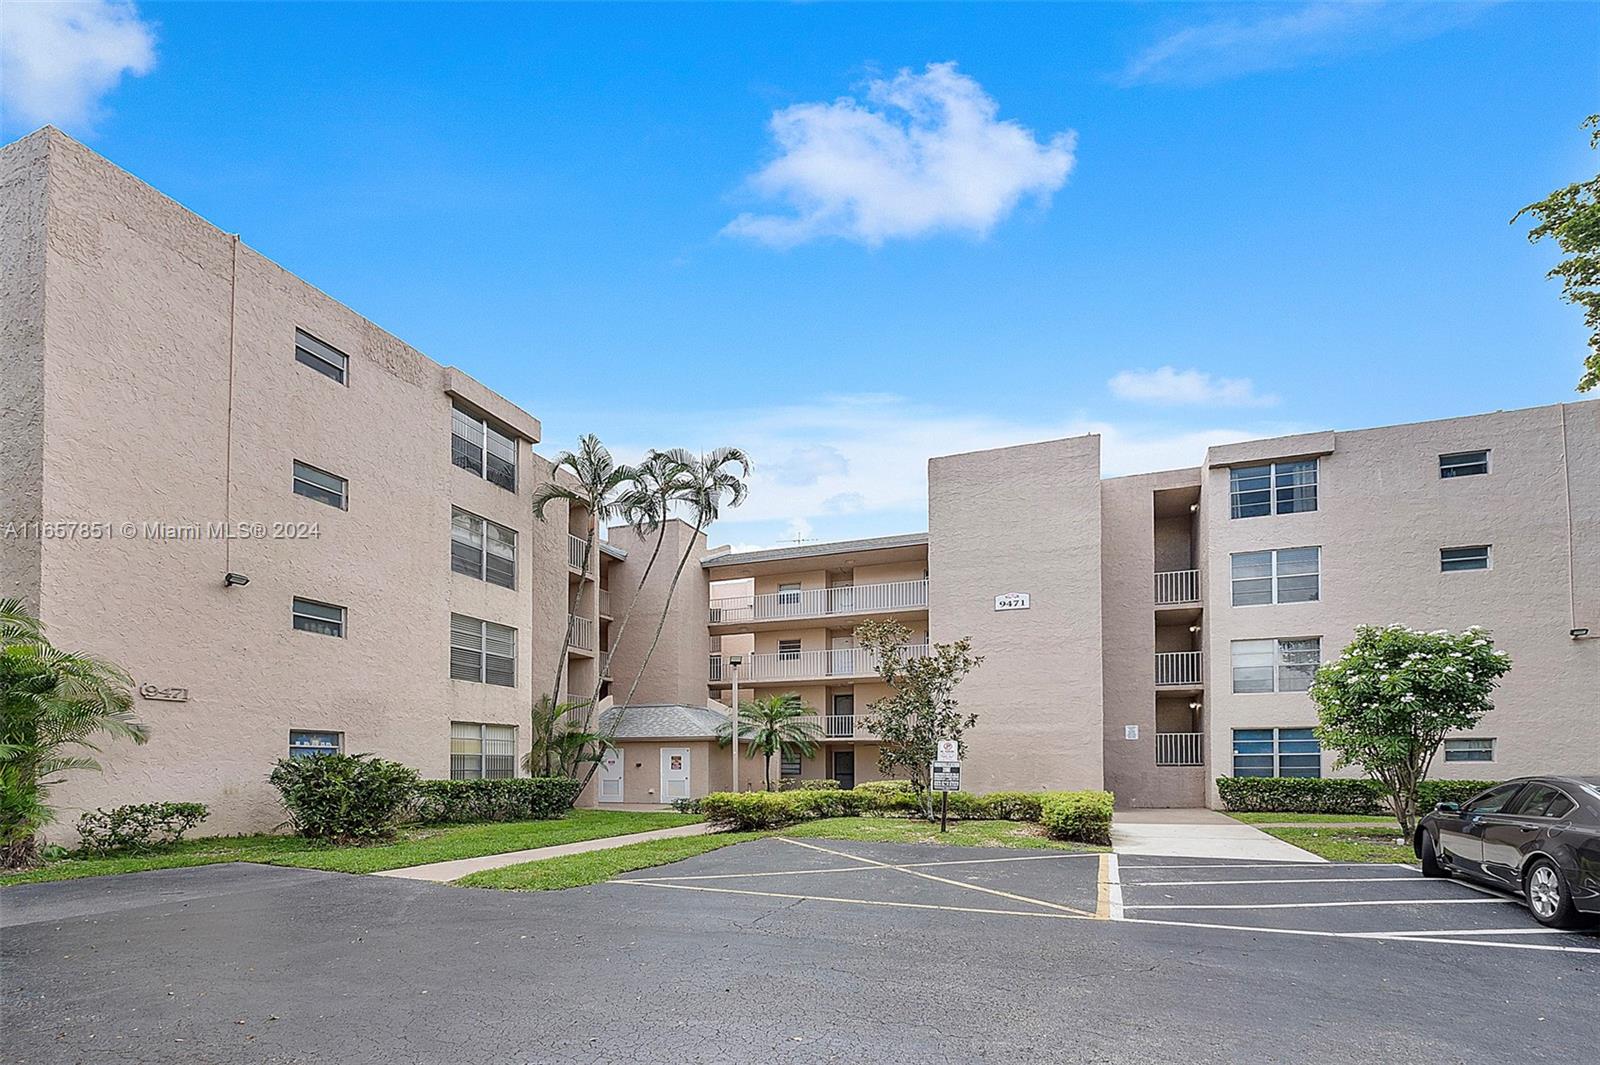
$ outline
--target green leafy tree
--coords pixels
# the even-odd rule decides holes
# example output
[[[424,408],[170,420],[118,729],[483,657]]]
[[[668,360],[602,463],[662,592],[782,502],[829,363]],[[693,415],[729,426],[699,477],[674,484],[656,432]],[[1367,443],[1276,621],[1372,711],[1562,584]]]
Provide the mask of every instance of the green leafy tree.
[[[1399,625],[1358,627],[1355,639],[1336,660],[1319,667],[1309,693],[1319,715],[1317,734],[1322,746],[1336,753],[1336,767],[1358,766],[1379,785],[1407,839],[1414,832],[1418,810],[1418,789],[1447,733],[1472,729],[1493,706],[1489,695],[1511,667],[1509,656],[1495,649],[1488,631],[1475,627],[1456,634],[1444,630],[1425,632]]]
[[[530,750],[523,758],[522,769],[533,776],[572,775],[586,753],[584,746],[595,736],[577,725],[578,717],[592,705],[586,699],[553,703],[547,694],[540,694],[530,714]]]
[[[47,641],[40,626],[17,599],[0,600],[0,867],[15,868],[37,863],[38,832],[56,816],[48,804],[48,790],[65,772],[101,768],[91,756],[79,752],[98,750],[93,741],[100,734],[146,742],[149,729],[133,719],[131,680],[118,667],[94,657],[55,648]]]
[[[972,653],[970,636],[945,644],[931,644],[927,657],[909,657],[901,649],[913,636],[907,627],[896,621],[869,621],[856,628],[857,644],[872,653],[880,679],[889,687],[889,694],[868,706],[866,729],[880,737],[878,767],[887,776],[905,776],[913,786],[926,817],[933,817],[932,794],[929,789],[931,770],[939,739],[954,739],[964,757],[964,734],[977,724],[977,714],[961,712],[954,690],[984,659]]]
[[[1588,391],[1600,384],[1600,174],[1593,178],[1554,191],[1543,199],[1525,206],[1511,220],[1513,225],[1525,215],[1531,216],[1535,224],[1528,234],[1530,242],[1536,243],[1547,237],[1552,238],[1566,256],[1545,276],[1563,280],[1562,299],[1584,308],[1584,320],[1591,333],[1583,374],[1577,387],[1579,391]],[[1590,148],[1600,147],[1600,114],[1588,116],[1581,127],[1591,130]]]
[[[747,744],[746,757],[764,756],[765,790],[772,791],[771,761],[775,754],[796,758],[813,756],[817,750],[821,732],[816,711],[805,705],[797,693],[786,693],[741,703],[739,711],[739,731],[741,741]],[[728,747],[732,741],[732,722],[728,721],[719,726],[717,736],[720,747]]]

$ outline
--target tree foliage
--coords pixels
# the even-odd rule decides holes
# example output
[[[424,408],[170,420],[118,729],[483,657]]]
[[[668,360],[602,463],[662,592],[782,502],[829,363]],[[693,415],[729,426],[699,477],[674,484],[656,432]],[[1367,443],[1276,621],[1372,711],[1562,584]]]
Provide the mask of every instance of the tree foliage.
[[[797,693],[784,693],[741,703],[739,710],[739,733],[741,741],[747,745],[746,757],[755,757],[758,753],[764,757],[765,790],[772,791],[771,760],[779,754],[797,758],[815,755],[821,735],[815,709],[805,705]],[[729,746],[732,739],[732,721],[719,726],[717,734],[719,746]]]
[[[1579,391],[1588,391],[1600,385],[1600,174],[1593,178],[1557,189],[1543,199],[1523,207],[1511,220],[1515,223],[1525,215],[1530,215],[1535,223],[1528,234],[1530,242],[1536,243],[1548,237],[1553,239],[1566,257],[1548,272],[1547,277],[1562,279],[1562,299],[1584,308],[1584,322],[1591,331],[1583,375],[1577,387]],[[1591,130],[1590,148],[1600,147],[1600,114],[1588,116],[1581,127]]]
[[[972,653],[970,636],[945,644],[932,644],[926,658],[908,657],[900,650],[913,636],[908,628],[897,621],[869,621],[856,628],[857,643],[874,655],[879,676],[889,688],[889,694],[869,705],[865,727],[881,738],[878,766],[885,775],[906,777],[912,783],[926,815],[932,816],[932,804],[929,781],[939,739],[955,739],[961,754],[965,754],[964,734],[978,723],[976,713],[962,713],[954,692],[965,676],[982,663],[983,657]]]
[[[1358,627],[1355,639],[1335,661],[1319,667],[1309,693],[1320,715],[1317,734],[1322,746],[1337,753],[1337,766],[1358,765],[1379,785],[1407,839],[1413,833],[1418,807],[1418,789],[1445,737],[1452,732],[1471,730],[1493,707],[1490,694],[1511,666],[1509,656],[1494,648],[1489,632],[1475,626],[1457,634],[1444,630],[1425,632],[1399,625]]]

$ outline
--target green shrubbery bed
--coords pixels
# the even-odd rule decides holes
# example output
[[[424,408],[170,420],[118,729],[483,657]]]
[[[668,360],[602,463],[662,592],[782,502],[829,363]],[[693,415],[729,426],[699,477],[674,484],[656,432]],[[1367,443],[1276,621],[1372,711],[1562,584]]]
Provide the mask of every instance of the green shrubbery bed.
[[[799,789],[781,792],[713,793],[699,800],[698,808],[713,824],[740,831],[770,829],[814,819],[871,815],[902,815],[915,813],[920,807],[912,785],[901,780],[864,783],[853,789]],[[963,820],[1007,820],[1042,824],[1054,839],[1108,845],[1113,801],[1111,793],[1100,791],[1026,793],[1000,792],[985,795],[962,792],[949,793],[949,813]]]
[[[1374,780],[1352,778],[1218,777],[1217,782],[1220,796],[1227,810],[1239,812],[1279,812],[1369,815],[1389,812],[1381,788]],[[1462,802],[1499,782],[1478,780],[1427,780],[1419,786],[1418,796],[1421,810],[1429,810],[1438,802]]]
[[[559,817],[569,811],[582,787],[579,781],[565,777],[469,780],[421,780],[416,786],[409,811],[411,818],[422,823],[453,823],[539,820]]]

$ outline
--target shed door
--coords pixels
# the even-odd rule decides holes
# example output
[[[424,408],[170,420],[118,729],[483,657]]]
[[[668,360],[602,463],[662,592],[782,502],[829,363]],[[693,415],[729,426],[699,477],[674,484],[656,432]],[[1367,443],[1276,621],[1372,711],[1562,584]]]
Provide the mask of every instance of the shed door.
[[[686,748],[673,747],[661,749],[661,791],[662,801],[669,802],[675,799],[685,799],[690,797],[690,750]]]
[[[620,748],[612,748],[603,756],[600,768],[598,801],[603,802],[622,802],[624,798],[624,751]]]

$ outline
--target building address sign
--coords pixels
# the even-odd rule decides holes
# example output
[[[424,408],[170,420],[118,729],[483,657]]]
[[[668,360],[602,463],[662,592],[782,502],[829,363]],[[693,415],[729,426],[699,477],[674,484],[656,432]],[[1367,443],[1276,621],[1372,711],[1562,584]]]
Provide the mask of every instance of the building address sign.
[[[1030,608],[1030,594],[1023,592],[1013,592],[994,596],[994,611],[1025,610]]]
[[[143,699],[159,701],[187,702],[189,698],[189,690],[184,687],[168,687],[164,688],[153,684],[144,684],[139,686],[138,693]]]

